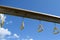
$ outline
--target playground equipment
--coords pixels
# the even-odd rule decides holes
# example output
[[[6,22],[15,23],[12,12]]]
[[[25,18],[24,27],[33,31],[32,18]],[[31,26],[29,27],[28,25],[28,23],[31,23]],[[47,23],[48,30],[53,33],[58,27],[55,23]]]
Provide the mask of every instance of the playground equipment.
[[[47,14],[40,12],[33,11],[24,9],[18,8],[7,6],[0,5],[0,15],[2,13],[3,14],[12,15],[20,17],[29,18],[33,19],[46,21],[56,23],[60,23],[60,16],[50,15],[52,14]],[[42,25],[39,25],[38,30],[38,32],[42,32],[43,30],[43,29]],[[25,29],[24,28],[24,21],[23,21],[21,26],[21,30]],[[55,28],[54,26],[54,32],[53,30],[54,34],[58,34],[60,32],[55,32],[55,30],[57,30],[56,26]],[[2,24],[4,23],[3,21]]]

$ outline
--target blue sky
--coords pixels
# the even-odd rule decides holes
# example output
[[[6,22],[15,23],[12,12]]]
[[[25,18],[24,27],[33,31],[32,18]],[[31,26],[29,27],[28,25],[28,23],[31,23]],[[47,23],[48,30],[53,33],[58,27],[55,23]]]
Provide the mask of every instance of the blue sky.
[[[59,37],[60,34],[54,35],[53,32],[53,28],[55,27],[54,23],[50,22],[42,21],[42,26],[43,24],[44,31],[39,33],[38,34],[37,29],[41,21],[40,20],[36,20],[27,18],[24,19],[25,26],[23,27],[25,27],[23,31],[20,30],[20,28],[23,18],[22,17],[18,17],[9,15],[5,15],[6,17],[6,19],[4,24],[4,28],[7,29],[12,33],[11,36],[15,34],[17,34],[19,36],[19,40],[26,39],[24,40],[28,39],[26,40],[30,39],[37,40],[60,40],[60,35]],[[0,5],[4,5],[11,6],[19,8],[21,8],[30,10],[42,12],[49,14],[51,14],[55,15],[60,16],[59,12],[60,14],[60,0],[0,0]],[[55,25],[60,29],[59,25],[60,26],[59,24]],[[10,40],[14,40],[13,39],[16,40],[18,39],[11,38],[11,39],[9,39]],[[7,40],[8,40],[8,39],[6,37]]]

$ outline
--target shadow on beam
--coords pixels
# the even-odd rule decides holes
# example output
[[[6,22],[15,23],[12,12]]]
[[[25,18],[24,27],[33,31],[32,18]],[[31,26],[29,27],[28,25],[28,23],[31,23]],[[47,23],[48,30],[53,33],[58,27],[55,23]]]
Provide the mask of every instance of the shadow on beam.
[[[0,6],[0,13],[11,15],[17,16],[21,17],[19,16],[24,17],[34,19],[47,21],[50,22],[60,23],[60,17],[58,16],[53,15],[49,14],[47,14],[39,12],[32,11],[19,8],[17,8],[6,6]]]

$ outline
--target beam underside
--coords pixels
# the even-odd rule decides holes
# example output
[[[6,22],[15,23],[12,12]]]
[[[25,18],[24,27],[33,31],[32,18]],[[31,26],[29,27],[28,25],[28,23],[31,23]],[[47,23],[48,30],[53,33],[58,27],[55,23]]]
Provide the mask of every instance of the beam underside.
[[[34,19],[46,21],[50,22],[59,23],[60,23],[60,18],[55,17],[46,15],[36,13],[23,10],[19,10],[11,8],[5,7],[0,6],[0,13],[11,15],[22,17]]]

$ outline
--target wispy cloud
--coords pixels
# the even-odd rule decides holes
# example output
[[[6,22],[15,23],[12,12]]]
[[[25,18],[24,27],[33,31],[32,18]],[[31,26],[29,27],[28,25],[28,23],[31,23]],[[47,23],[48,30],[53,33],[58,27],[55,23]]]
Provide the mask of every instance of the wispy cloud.
[[[15,33],[14,35],[11,31],[7,30],[9,29],[0,28],[0,40],[3,40],[12,39],[10,38],[20,40],[20,37],[20,36]],[[33,38],[27,37],[29,38],[25,37],[27,38],[22,38],[21,40],[35,40]],[[12,34],[13,34],[13,35],[12,36]],[[8,36],[7,37],[7,35],[8,35]]]
[[[20,40],[35,40],[29,36],[25,37],[27,38],[23,38]]]
[[[12,32],[8,31],[8,29],[0,28],[0,38],[2,36],[11,35],[11,33]]]
[[[9,37],[11,34],[10,30],[9,32],[8,29],[0,28],[0,40],[7,40],[4,38],[8,35]]]
[[[30,39],[27,38],[25,39],[21,39],[24,40],[33,40],[35,39],[29,38]]]
[[[16,34],[11,33],[8,29],[0,28],[0,40],[6,40],[6,38],[17,38],[18,40],[19,36]],[[12,34],[13,34],[13,35],[12,36]],[[8,36],[7,37],[7,35],[8,35]]]
[[[32,38],[28,40],[34,40]]]
[[[16,34],[12,35],[16,38],[18,38],[20,37]]]
[[[7,38],[10,37],[10,38],[19,38],[19,36],[16,34],[11,33],[11,31],[9,31],[8,29],[5,29],[5,28],[0,28],[0,40],[6,40],[6,36]],[[5,22],[6,16],[4,14],[0,14],[0,19],[1,21],[0,22],[3,20]],[[13,22],[11,21],[8,22],[8,24]],[[7,36],[9,36],[7,37]],[[13,35],[12,34],[13,34]],[[12,36],[11,35],[12,35]]]
[[[7,21],[6,24],[10,24],[14,22],[11,21]]]
[[[13,39],[22,40],[33,40],[35,39],[28,37],[30,38],[23,38],[21,39],[19,35],[15,33],[14,35],[10,30],[9,32],[9,30],[4,28],[0,28],[0,40],[5,40],[13,38]],[[3,20],[5,23],[6,16],[3,15],[5,14],[0,14],[0,18],[1,16],[0,20]],[[9,21],[9,22],[6,23],[8,24],[13,23],[11,22],[13,21]],[[13,34],[13,35],[12,36],[12,34]]]

